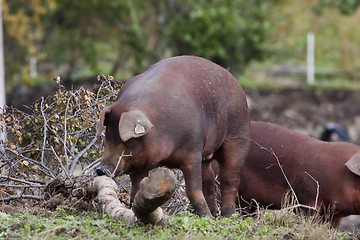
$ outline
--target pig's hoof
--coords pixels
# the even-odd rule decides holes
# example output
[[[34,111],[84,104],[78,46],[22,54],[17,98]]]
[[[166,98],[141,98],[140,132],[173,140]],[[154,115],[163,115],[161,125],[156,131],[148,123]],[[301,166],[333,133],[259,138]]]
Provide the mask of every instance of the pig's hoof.
[[[194,211],[195,213],[201,217],[203,217],[207,216],[212,217],[212,215],[206,203],[207,202],[203,202],[206,204],[201,204],[193,205]]]
[[[235,207],[233,206],[223,206],[225,207],[221,207],[221,215],[224,217],[229,217],[235,213],[236,211],[235,212]]]

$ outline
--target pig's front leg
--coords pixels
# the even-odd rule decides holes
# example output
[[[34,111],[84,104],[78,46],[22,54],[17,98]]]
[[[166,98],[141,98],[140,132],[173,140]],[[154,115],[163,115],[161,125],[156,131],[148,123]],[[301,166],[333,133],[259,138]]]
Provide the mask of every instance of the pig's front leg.
[[[131,203],[132,203],[134,199],[136,194],[140,188],[140,183],[143,178],[147,177],[148,173],[147,171],[143,171],[145,172],[140,172],[136,174],[131,174],[130,177],[132,183],[131,190]]]

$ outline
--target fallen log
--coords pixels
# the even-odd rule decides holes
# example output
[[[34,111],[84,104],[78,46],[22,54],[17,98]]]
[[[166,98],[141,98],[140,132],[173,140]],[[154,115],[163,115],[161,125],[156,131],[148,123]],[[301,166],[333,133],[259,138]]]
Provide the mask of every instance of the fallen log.
[[[145,224],[161,225],[165,225],[169,223],[169,217],[165,214],[160,206],[172,197],[175,190],[177,180],[172,171],[166,168],[157,168],[157,169],[149,173],[149,176],[143,179],[139,190],[135,196],[133,205],[133,209],[128,209],[122,204],[118,198],[119,193],[119,189],[114,180],[106,176],[99,176],[89,183],[88,189],[93,192],[97,193],[97,199],[104,212],[109,213],[113,219],[121,220],[129,224],[135,223],[138,220]]]

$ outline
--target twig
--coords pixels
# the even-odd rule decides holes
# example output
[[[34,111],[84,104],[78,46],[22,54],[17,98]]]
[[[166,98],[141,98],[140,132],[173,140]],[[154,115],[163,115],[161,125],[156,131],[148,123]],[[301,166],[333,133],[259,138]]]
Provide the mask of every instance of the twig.
[[[311,210],[318,211],[318,209],[307,205],[299,204],[297,204],[295,205],[283,208],[281,209],[284,210],[299,208],[306,208]]]
[[[271,147],[270,150],[267,148],[261,145],[252,139],[250,140],[257,145],[261,149],[265,150],[272,154],[275,158],[280,169],[289,187],[294,194],[295,199],[298,204],[299,202],[295,192],[290,183],[286,175],[284,170],[283,169],[278,157],[277,156]]]
[[[124,154],[124,151],[123,151],[119,158],[119,159],[115,168],[114,169],[114,170],[110,177],[113,178],[115,177],[115,172],[117,169],[121,161],[122,157],[128,157],[132,156],[132,153],[131,153],[127,155]]]
[[[5,187],[20,188],[27,188],[31,187],[36,188],[42,188],[45,186],[43,185],[24,185],[8,184],[0,184],[1,187]]]
[[[70,97],[67,100],[67,102],[64,115],[64,142],[63,140],[64,146],[64,154],[66,162],[66,167],[70,166],[69,165],[67,153],[67,145],[66,147],[67,139],[67,115],[69,103],[72,97],[73,97],[73,92]]]
[[[305,170],[305,172],[317,185],[317,193],[315,201],[315,204],[314,208],[316,208],[318,203],[319,189],[319,182],[312,176],[307,172]]]
[[[319,192],[319,186],[317,181],[310,175],[306,172],[317,184],[317,188],[316,203],[315,208],[313,207],[301,204],[300,203],[297,197],[296,193],[287,177],[283,168],[278,157],[275,153],[271,147],[269,151],[269,149],[261,145],[252,139],[249,141],[251,141],[257,145],[261,149],[265,150],[272,154],[274,156],[281,171],[283,176],[285,179],[289,187],[295,198],[295,200],[297,204],[287,208],[294,208],[301,207],[306,208],[317,211],[317,209],[316,209]],[[285,209],[287,209],[286,207]]]
[[[27,157],[24,155],[22,154],[31,151],[35,151],[34,149],[30,150],[24,151],[20,153],[9,148],[6,149],[9,151],[17,157],[18,156],[19,156],[24,160],[26,160],[35,165],[37,165],[44,169],[44,170],[41,170],[43,173],[53,178],[55,178],[54,174],[52,173],[51,169],[50,169],[43,164],[40,163],[32,159]],[[38,151],[43,151],[46,149],[38,149],[40,150],[35,150]],[[15,158],[13,157],[14,158],[9,158],[11,159]],[[47,171],[44,171],[45,169]]]
[[[71,157],[75,157],[74,156],[71,152],[69,148],[66,146],[66,142],[61,138],[60,138],[54,129],[53,129],[49,126],[48,125],[48,129],[56,136],[59,141],[61,141],[61,142],[65,147],[64,151],[67,152],[69,152],[71,155]]]
[[[40,107],[41,113],[43,117],[44,121],[44,125],[43,134],[44,134],[43,141],[43,148],[44,150],[46,146],[47,130],[47,120],[44,113],[43,105],[44,101],[44,97],[41,97],[41,103]],[[41,164],[44,165],[44,151],[42,151],[41,156]]]
[[[0,178],[2,178],[10,180],[17,182],[20,182],[21,183],[30,185],[32,188],[32,186],[36,186],[39,184],[34,184],[28,181],[15,178],[8,176],[0,175]]]
[[[58,156],[56,152],[53,147],[52,145],[51,148],[56,158],[60,164],[68,179],[69,177],[70,179],[70,176],[67,170],[62,163],[60,158]]]
[[[15,200],[22,199],[26,199],[43,200],[44,198],[44,196],[40,195],[42,196],[32,195],[19,195],[21,196],[15,195],[17,196],[11,196],[4,198],[0,198],[0,202]]]
[[[74,159],[70,169],[70,173],[69,173],[72,177],[73,173],[74,169],[75,169],[75,165],[76,165],[80,157],[82,157],[84,154],[86,152],[96,143],[97,139],[97,137],[94,137],[90,143],[78,154],[76,156]]]
[[[90,173],[97,167],[101,164],[101,158],[99,158],[97,159],[87,166],[83,168],[84,175],[88,175]]]
[[[94,165],[98,165],[101,161],[101,158],[99,158],[97,159],[85,167],[84,168],[83,170],[85,171],[94,167]]]
[[[107,80],[102,82],[100,87],[99,87],[96,97],[97,100],[99,100],[99,95],[104,85],[105,87],[106,83],[109,87],[110,85],[111,90],[113,90],[113,88],[110,81],[111,81],[110,79],[105,77],[105,79],[105,80]],[[104,78],[104,76],[105,75],[101,74],[103,78]]]
[[[245,202],[248,206],[252,207],[256,207],[257,209],[258,211],[259,209],[259,203],[255,200],[257,199],[251,198],[250,202],[246,200],[241,196],[241,201]],[[264,208],[266,209],[272,206],[274,204],[272,203],[268,205]],[[255,205],[251,203],[251,202],[255,202]]]

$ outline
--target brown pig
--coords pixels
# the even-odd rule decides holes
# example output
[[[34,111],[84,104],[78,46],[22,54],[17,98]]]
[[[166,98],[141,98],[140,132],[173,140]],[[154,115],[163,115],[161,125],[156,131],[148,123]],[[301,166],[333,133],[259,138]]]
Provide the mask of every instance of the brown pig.
[[[240,176],[240,168],[246,157],[249,145],[249,132],[250,126],[248,108],[244,92],[236,80],[227,70],[203,58],[192,56],[180,56],[167,59],[156,63],[143,73],[132,78],[126,82],[119,92],[116,102],[104,109],[101,114],[97,134],[101,133],[103,126],[106,126],[106,144],[102,158],[102,162],[108,167],[109,172],[117,174],[122,173],[130,174],[132,185],[131,195],[133,199],[138,190],[141,179],[147,176],[149,170],[161,166],[172,168],[179,168],[184,174],[187,194],[196,213],[201,216],[215,214],[214,174],[210,166],[210,159],[214,156],[220,162],[221,188],[223,198],[221,210],[223,216],[229,216],[235,212],[235,203]],[[203,190],[202,181],[206,184]],[[204,192],[207,197],[205,201]]]
[[[285,196],[290,190],[290,186],[294,191],[300,204],[316,207],[320,216],[326,218],[330,210],[333,215],[330,221],[334,227],[338,227],[342,217],[360,214],[360,147],[354,144],[343,142],[326,142],[301,134],[280,126],[263,122],[251,122],[251,146],[245,163],[240,172],[240,181],[239,194],[242,208],[253,199],[262,206],[271,209],[280,209]],[[280,170],[279,163],[283,169],[284,173]]]

